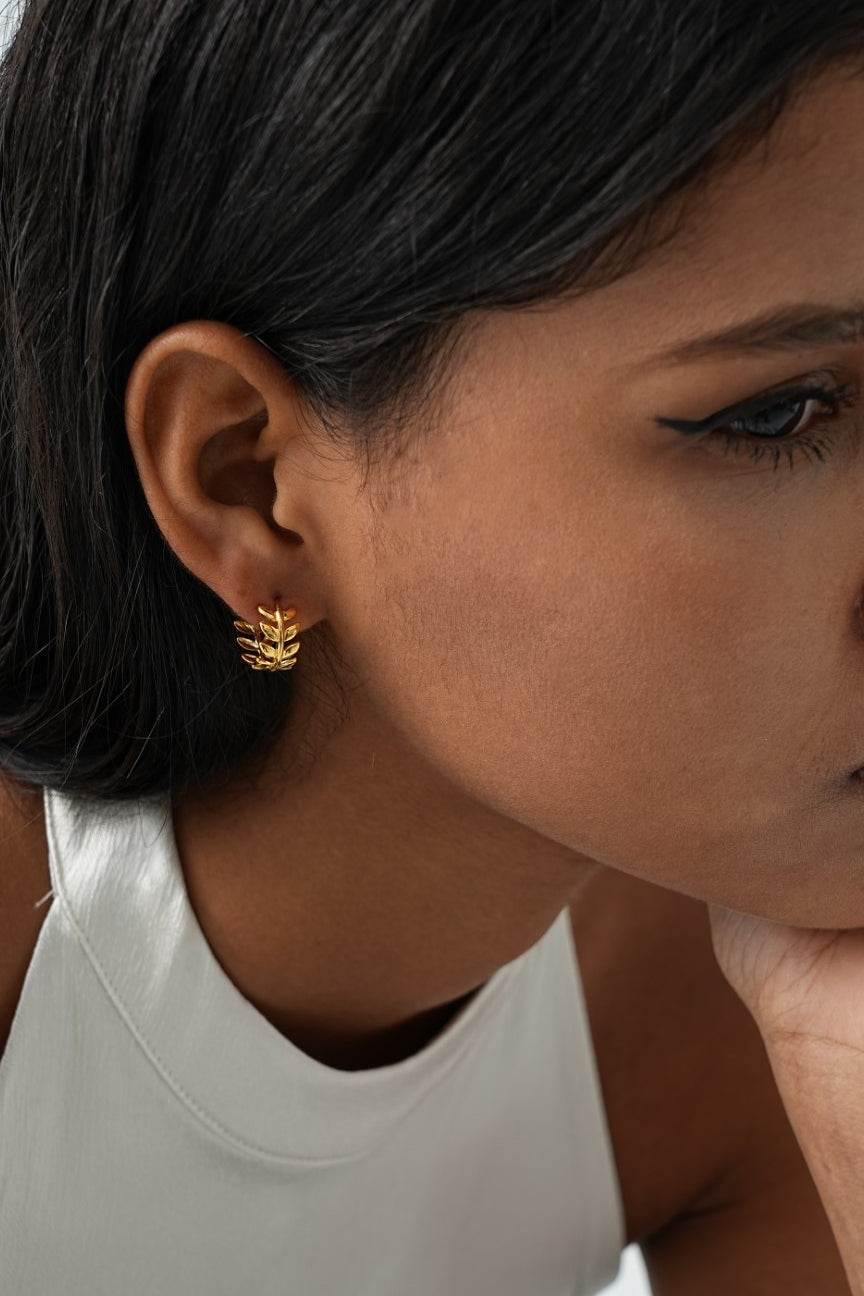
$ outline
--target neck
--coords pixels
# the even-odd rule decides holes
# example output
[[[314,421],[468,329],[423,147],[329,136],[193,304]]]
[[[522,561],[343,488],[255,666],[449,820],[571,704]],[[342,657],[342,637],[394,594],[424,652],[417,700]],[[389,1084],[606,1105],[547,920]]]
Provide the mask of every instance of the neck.
[[[284,1034],[311,1055],[346,1069],[385,1064],[421,1049],[497,970],[536,942],[599,865],[466,796],[402,741],[353,695],[350,717],[316,747],[316,760],[300,777],[289,774],[291,743],[297,743],[297,705],[282,744],[254,785],[241,785],[175,806],[174,827],[189,898],[204,935],[221,966],[242,993]]]

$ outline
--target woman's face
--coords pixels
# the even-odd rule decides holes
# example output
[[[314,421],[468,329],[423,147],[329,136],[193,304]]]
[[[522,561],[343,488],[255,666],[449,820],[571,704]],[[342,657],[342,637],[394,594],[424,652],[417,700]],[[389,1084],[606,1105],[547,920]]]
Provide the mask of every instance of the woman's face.
[[[771,139],[692,202],[680,232],[634,273],[581,299],[478,317],[438,428],[397,464],[389,489],[364,502],[374,543],[363,548],[350,528],[334,571],[333,620],[373,704],[401,736],[473,798],[588,857],[700,897],[799,923],[838,926],[864,925],[864,784],[849,776],[864,763],[864,628],[857,609],[864,585],[864,423],[864,82],[834,71],[780,120]],[[661,421],[716,422],[718,432],[686,435]],[[745,402],[752,411],[737,415],[718,413]],[[700,339],[732,331],[723,346]]]

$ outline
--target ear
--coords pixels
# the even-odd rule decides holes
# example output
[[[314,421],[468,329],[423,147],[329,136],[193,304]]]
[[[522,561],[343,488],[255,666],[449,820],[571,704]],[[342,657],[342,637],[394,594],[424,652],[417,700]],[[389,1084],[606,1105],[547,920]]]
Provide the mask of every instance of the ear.
[[[259,605],[295,606],[301,627],[307,628],[326,615],[324,592],[318,581],[325,575],[308,549],[316,509],[323,508],[326,483],[304,470],[309,426],[297,389],[275,358],[262,345],[226,323],[203,320],[176,324],[151,340],[138,356],[127,381],[124,403],[127,434],[149,508],[164,537],[184,565],[211,588],[242,618],[256,625]]]

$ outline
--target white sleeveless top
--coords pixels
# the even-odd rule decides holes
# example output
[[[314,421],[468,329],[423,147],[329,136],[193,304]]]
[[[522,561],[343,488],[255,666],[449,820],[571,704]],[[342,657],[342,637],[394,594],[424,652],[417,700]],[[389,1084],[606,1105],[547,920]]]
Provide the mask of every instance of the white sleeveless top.
[[[615,1278],[624,1241],[622,1210],[567,908],[530,949],[498,970],[420,1053],[391,1065],[350,1073],[315,1061],[284,1037],[243,997],[219,965],[197,922],[186,891],[167,798],[107,803],[47,790],[44,794],[53,901],[38,938],[0,1068],[0,1292],[25,1296],[588,1296]]]

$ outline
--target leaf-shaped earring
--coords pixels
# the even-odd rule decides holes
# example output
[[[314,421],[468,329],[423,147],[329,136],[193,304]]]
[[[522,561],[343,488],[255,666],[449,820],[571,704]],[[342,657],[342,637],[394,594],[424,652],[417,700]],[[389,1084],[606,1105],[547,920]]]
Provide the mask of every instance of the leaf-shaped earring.
[[[296,607],[290,607],[285,611],[280,610],[278,604],[272,612],[260,604],[257,609],[262,618],[258,631],[246,620],[233,620],[234,627],[253,638],[237,636],[237,644],[245,650],[241,656],[253,669],[273,671],[293,669],[300,644],[294,641],[300,629],[299,623],[288,624],[296,614]]]

